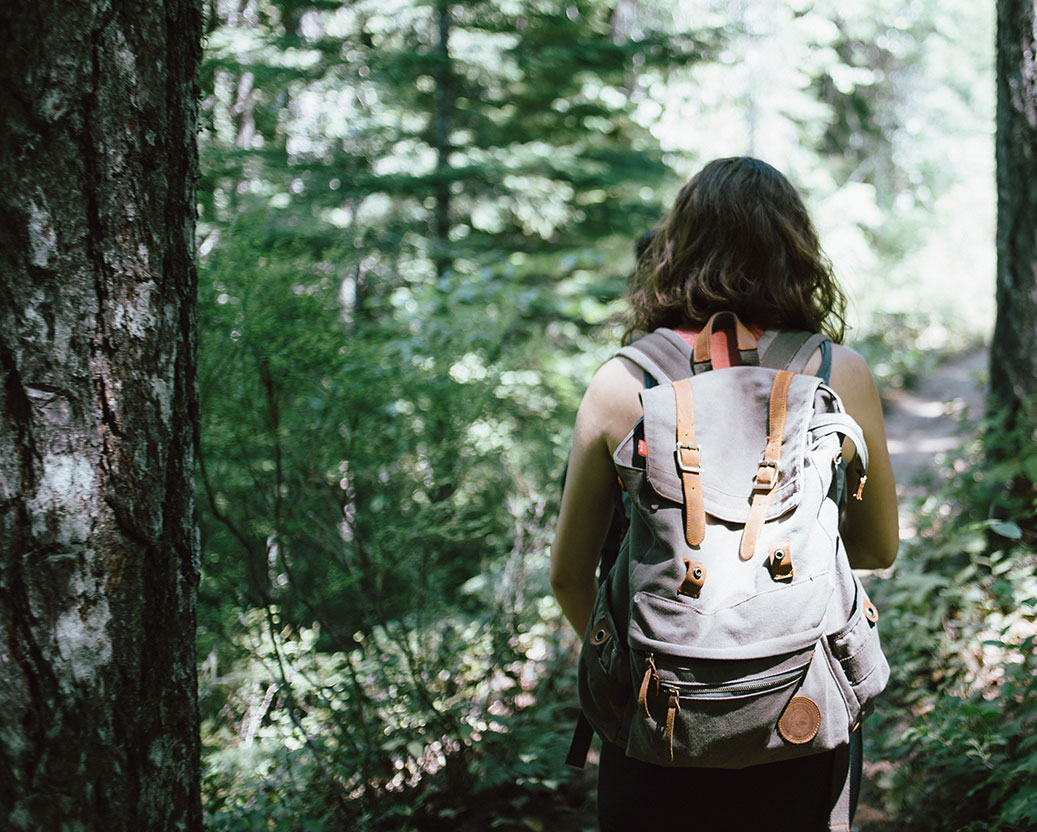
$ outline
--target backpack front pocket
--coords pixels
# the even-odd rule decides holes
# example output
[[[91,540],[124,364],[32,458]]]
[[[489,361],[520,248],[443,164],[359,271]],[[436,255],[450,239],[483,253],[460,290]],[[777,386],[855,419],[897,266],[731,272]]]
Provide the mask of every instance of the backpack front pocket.
[[[627,731],[633,711],[633,699],[628,657],[625,646],[617,637],[617,630],[608,603],[608,583],[600,587],[592,612],[591,625],[580,652],[578,677],[580,705],[591,724],[605,740],[621,745],[625,744]]]
[[[736,660],[679,660],[650,653],[634,653],[643,668],[637,698],[637,716],[632,725],[628,753],[642,760],[664,765],[703,765],[738,768],[755,763],[768,747],[774,746],[775,728],[794,693],[801,688],[815,650],[812,645],[806,649],[778,656]]]

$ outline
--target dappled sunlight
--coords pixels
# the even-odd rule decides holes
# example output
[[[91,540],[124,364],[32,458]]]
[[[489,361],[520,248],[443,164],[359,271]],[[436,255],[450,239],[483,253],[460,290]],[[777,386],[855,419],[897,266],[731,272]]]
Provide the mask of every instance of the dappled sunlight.
[[[199,641],[206,814],[212,832],[347,828],[361,832],[583,831],[593,825],[593,769],[576,775],[561,765],[577,713],[574,637],[547,583],[549,551],[576,410],[592,375],[619,347],[635,239],[654,227],[687,177],[713,157],[754,154],[782,169],[802,192],[850,302],[848,343],[867,360],[881,392],[900,502],[901,555],[894,567],[864,577],[881,615],[894,682],[865,727],[867,785],[857,822],[866,831],[908,824],[925,809],[911,775],[938,791],[944,781],[1025,801],[1021,739],[1033,725],[1034,542],[1012,482],[1037,479],[1037,453],[995,463],[984,456],[988,343],[994,314],[993,8],[966,0],[881,0],[624,2],[499,0],[449,4],[365,0],[338,5],[220,0],[210,10],[203,77],[199,227],[201,437],[198,482],[203,555]],[[1006,781],[1002,793],[970,773],[975,766]]]

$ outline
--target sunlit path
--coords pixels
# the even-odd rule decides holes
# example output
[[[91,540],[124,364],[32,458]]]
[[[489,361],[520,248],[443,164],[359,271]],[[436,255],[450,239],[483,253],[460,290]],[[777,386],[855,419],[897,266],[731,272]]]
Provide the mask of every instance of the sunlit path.
[[[989,353],[982,349],[953,358],[923,377],[914,389],[894,392],[886,398],[888,406],[886,417],[887,440],[901,499],[900,508],[901,538],[913,536],[915,528],[914,499],[921,496],[940,478],[943,455],[953,452],[972,435],[982,414]]]

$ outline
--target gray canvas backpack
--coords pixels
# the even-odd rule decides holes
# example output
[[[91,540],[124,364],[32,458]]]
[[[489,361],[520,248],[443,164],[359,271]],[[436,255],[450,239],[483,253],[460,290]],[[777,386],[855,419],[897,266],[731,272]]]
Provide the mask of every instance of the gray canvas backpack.
[[[758,342],[731,313],[721,313],[709,321],[692,351],[674,331],[660,330],[618,352],[659,383],[640,392],[644,415],[613,454],[631,517],[617,557],[601,583],[579,659],[579,690],[582,713],[604,740],[624,746],[629,757],[661,765],[739,768],[847,747],[849,736],[888,681],[889,669],[879,643],[876,610],[849,565],[839,534],[839,516],[846,497],[843,438],[851,439],[862,489],[868,457],[862,431],[823,378],[799,373],[818,346],[823,349],[822,376],[830,369],[830,346],[821,334],[767,332]],[[743,365],[713,370],[709,354],[712,331],[721,327],[733,328]],[[848,827],[848,779],[840,772],[831,828]]]

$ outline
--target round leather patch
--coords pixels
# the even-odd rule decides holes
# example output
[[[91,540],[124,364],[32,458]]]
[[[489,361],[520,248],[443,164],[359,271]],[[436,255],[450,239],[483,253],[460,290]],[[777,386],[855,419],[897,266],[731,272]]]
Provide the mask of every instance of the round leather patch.
[[[804,744],[809,742],[817,735],[821,721],[821,714],[817,704],[807,697],[797,696],[791,699],[778,722],[778,730],[783,739],[794,744]]]

